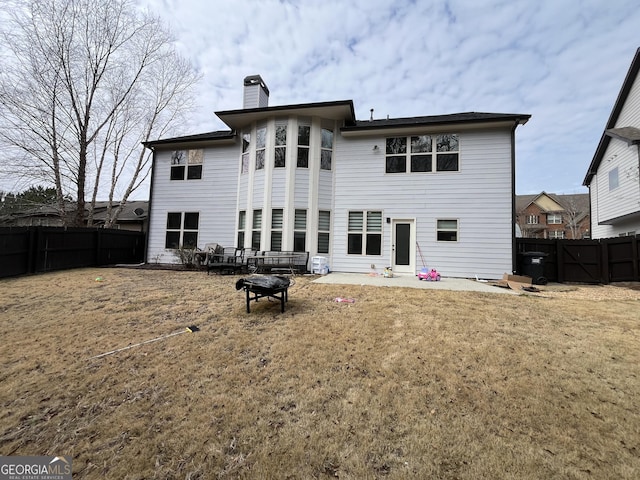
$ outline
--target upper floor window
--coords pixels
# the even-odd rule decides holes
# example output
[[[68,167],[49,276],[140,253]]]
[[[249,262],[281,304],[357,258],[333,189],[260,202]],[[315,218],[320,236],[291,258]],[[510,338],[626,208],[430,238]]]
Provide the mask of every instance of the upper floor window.
[[[274,166],[277,168],[281,168],[285,167],[286,161],[287,128],[286,122],[285,124],[276,126],[275,139],[275,161]]]
[[[170,180],[183,180],[202,179],[202,169],[204,154],[204,150],[200,149],[194,149],[192,150],[178,150],[172,152],[171,161],[171,167]]]
[[[609,190],[613,190],[619,186],[619,174],[618,167],[616,167],[610,171],[609,172],[608,176],[609,184]]]
[[[308,168],[309,153],[310,137],[310,126],[306,125],[298,125],[298,139],[297,162],[297,167],[304,168]]]
[[[402,173],[406,172],[406,151],[407,141],[406,137],[393,137],[386,139],[386,173]]]
[[[562,222],[562,215],[557,213],[550,213],[552,214],[547,214],[547,224],[561,224]]]
[[[258,127],[256,131],[256,170],[264,169],[265,164],[265,160],[266,152],[265,154],[266,142],[267,130],[266,125],[262,127]]]
[[[436,135],[436,171],[458,171],[459,167],[459,147],[458,136],[454,134],[448,134],[444,135]]]
[[[242,137],[242,145],[241,168],[241,173],[248,173],[249,169],[250,153],[250,142],[251,136],[250,132],[243,132]]]
[[[528,215],[527,218],[526,223],[530,225],[535,225],[539,224],[539,216],[537,215]]]
[[[459,171],[459,147],[458,136],[454,134],[443,134],[434,136],[428,135],[422,135],[407,137],[391,137],[386,139],[386,146],[385,169],[386,173],[405,173],[409,162],[411,172],[430,172],[434,170],[433,153],[433,143],[436,143],[435,162],[435,171],[439,172],[446,171]]]
[[[331,170],[332,166],[332,160],[333,138],[333,131],[329,129],[323,128],[321,131],[321,159],[320,168],[323,170]]]

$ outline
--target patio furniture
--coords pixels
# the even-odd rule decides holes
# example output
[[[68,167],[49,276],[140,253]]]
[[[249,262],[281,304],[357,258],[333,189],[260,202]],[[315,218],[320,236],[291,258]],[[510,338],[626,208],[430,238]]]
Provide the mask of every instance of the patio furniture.
[[[244,264],[242,254],[242,249],[238,249],[234,247],[224,247],[221,252],[211,254],[207,262],[207,275],[212,271],[222,274],[234,274],[240,272],[242,269]]]
[[[257,302],[260,298],[269,297],[280,301],[281,309],[282,314],[285,310],[285,304],[288,300],[288,289],[290,285],[290,279],[284,276],[272,275],[264,276],[253,276],[241,279],[236,282],[236,290],[244,289],[246,296],[246,307],[247,313],[250,313],[250,302],[253,300]]]
[[[263,251],[247,257],[246,260],[248,271],[254,273],[307,273],[308,265],[309,252],[275,251]]]

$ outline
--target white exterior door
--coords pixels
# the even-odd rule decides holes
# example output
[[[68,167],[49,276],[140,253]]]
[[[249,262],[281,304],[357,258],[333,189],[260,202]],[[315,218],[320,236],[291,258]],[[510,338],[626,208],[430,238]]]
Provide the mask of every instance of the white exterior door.
[[[399,273],[406,273],[415,274],[415,247],[416,243],[415,230],[415,220],[411,219],[394,219],[392,222],[392,229],[391,262],[393,271]]]

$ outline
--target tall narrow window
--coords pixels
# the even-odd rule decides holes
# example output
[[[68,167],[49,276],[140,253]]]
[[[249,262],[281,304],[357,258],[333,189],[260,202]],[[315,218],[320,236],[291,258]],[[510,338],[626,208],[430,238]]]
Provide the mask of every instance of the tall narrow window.
[[[609,191],[613,190],[619,186],[619,174],[618,167],[613,168],[610,172],[609,170],[608,176],[609,184]]]
[[[256,170],[264,169],[265,163],[265,158],[266,136],[267,130],[264,126],[258,128],[256,132]]]
[[[262,210],[253,210],[252,231],[252,240],[251,245],[252,249],[256,250],[260,250],[261,246],[261,237],[262,215]]]
[[[298,252],[302,252],[306,251],[306,231],[307,215],[307,211],[302,209],[295,209],[294,228],[294,251]]]
[[[443,241],[456,242],[458,239],[458,221],[453,219],[446,219],[441,220],[437,220],[437,241]]]
[[[368,211],[367,216],[366,252],[367,255],[381,255],[382,239],[382,212],[378,211]]]
[[[197,248],[199,221],[199,212],[169,212],[167,215],[167,223],[165,243],[165,248],[169,249],[188,248]]]
[[[241,168],[241,173],[244,174],[249,172],[250,152],[250,140],[251,136],[250,132],[243,132],[242,137],[242,145]]]
[[[363,238],[363,233],[364,220],[363,212],[358,211],[356,212],[349,212],[348,225],[348,254],[362,254]]]
[[[386,139],[386,150],[385,169],[386,173],[402,173],[406,172],[406,163],[407,141],[406,137],[392,137]]]
[[[330,217],[331,211],[319,211],[318,224],[318,253],[322,253],[329,254],[330,238],[330,224],[331,226]]]
[[[238,221],[238,229],[237,248],[244,248],[245,239],[246,217],[246,211],[240,211]]]
[[[321,131],[321,163],[320,168],[323,170],[331,170],[332,166],[333,133],[332,130],[323,128]]]
[[[310,126],[304,125],[298,125],[298,140],[297,163],[297,167],[304,168],[308,168],[309,154],[310,130]]]
[[[287,133],[287,127],[286,123],[283,125],[277,125],[275,135],[275,161],[274,166],[277,168],[284,168],[286,165],[286,155]]]
[[[445,135],[438,135],[436,138],[437,151],[436,166],[436,171],[458,171],[459,167],[459,147],[458,136],[454,134],[447,134]]]
[[[283,209],[272,209],[271,234],[271,251],[282,251],[282,239],[283,217]]]
[[[423,135],[419,136],[411,136],[411,172],[432,172],[432,137],[428,135]]]

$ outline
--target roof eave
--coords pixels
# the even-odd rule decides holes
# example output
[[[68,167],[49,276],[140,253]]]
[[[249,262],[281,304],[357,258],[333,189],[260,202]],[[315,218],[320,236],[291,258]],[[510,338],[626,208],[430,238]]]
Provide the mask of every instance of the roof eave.
[[[640,69],[640,48],[638,48],[633,59],[615,103],[605,128],[605,131],[614,128],[620,114]],[[594,175],[596,174],[605,152],[609,144],[611,138],[603,132],[602,136],[597,147],[583,182],[583,186],[589,187]]]
[[[352,137],[371,134],[392,134],[398,132],[414,133],[421,132],[428,130],[436,132],[450,130],[452,126],[459,130],[467,130],[479,128],[485,128],[489,126],[493,128],[511,128],[518,125],[524,125],[529,119],[531,115],[516,115],[510,116],[488,118],[484,119],[480,118],[464,119],[447,119],[431,121],[426,120],[418,121],[413,121],[410,119],[403,123],[388,124],[383,122],[369,125],[346,126],[341,128],[341,134],[346,137]]]
[[[315,116],[336,120],[341,120],[345,123],[351,123],[355,122],[355,112],[352,100],[340,100],[340,101],[287,105],[238,110],[220,111],[215,113],[222,121],[232,129],[239,130],[257,121],[265,120],[273,116],[286,114],[312,117]]]

